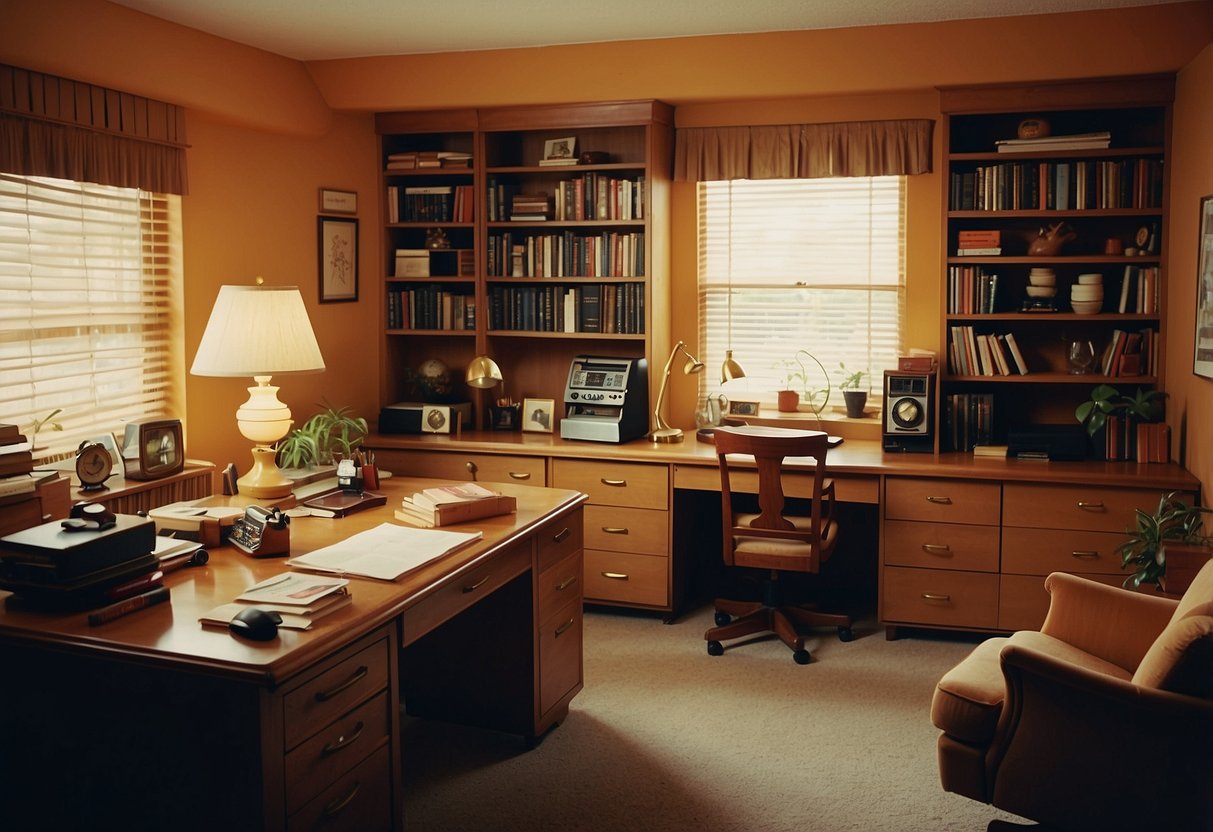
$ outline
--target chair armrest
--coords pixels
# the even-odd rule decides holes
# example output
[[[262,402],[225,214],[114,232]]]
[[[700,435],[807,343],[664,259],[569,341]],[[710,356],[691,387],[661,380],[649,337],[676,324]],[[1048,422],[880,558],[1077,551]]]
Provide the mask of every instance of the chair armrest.
[[[1119,666],[1131,673],[1135,671],[1145,653],[1168,623],[1178,602],[1171,599],[1108,585],[1066,573],[1054,572],[1045,579],[1045,588],[1050,594],[1050,606],[1041,632]]]
[[[1157,828],[1163,817],[1169,829],[1213,830],[1213,756],[1206,752],[1213,744],[1213,701],[1143,687],[1074,665],[1020,645],[1008,645],[1000,654],[1007,691],[1006,705],[989,758],[993,805],[1066,830],[1108,830]],[[1096,798],[1111,793],[1115,799]]]

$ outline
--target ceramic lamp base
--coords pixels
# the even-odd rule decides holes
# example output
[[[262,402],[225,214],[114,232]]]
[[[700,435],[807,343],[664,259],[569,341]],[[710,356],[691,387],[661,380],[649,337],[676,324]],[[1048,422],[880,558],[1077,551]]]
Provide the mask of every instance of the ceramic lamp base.
[[[238,490],[241,495],[257,498],[280,498],[290,495],[294,486],[294,482],[282,474],[275,462],[276,451],[272,448],[259,446],[252,449],[253,464],[249,471],[237,480]]]

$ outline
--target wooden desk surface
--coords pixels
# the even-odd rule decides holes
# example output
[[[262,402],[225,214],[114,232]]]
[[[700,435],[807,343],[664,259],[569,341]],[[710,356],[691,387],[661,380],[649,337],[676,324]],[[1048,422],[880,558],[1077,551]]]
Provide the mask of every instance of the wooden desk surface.
[[[171,602],[140,610],[94,628],[87,624],[87,612],[55,614],[9,608],[0,601],[0,638],[58,648],[100,651],[131,661],[161,663],[204,669],[212,675],[242,677],[273,684],[390,620],[516,539],[529,533],[539,522],[558,515],[584,501],[584,495],[571,491],[502,484],[500,489],[517,497],[518,512],[463,525],[484,531],[484,540],[459,550],[393,583],[351,577],[352,604],[317,621],[309,632],[283,629],[273,642],[253,642],[235,638],[224,628],[204,627],[197,621],[204,612],[234,599],[248,586],[289,569],[280,558],[253,559],[228,546],[213,550],[207,566],[182,569],[165,576],[171,591]],[[291,524],[291,555],[298,555],[335,542],[384,522],[395,522],[393,512],[402,497],[435,483],[427,480],[399,477],[384,481],[380,490],[388,496],[386,505],[339,518],[296,517]],[[10,594],[0,591],[0,600]]]

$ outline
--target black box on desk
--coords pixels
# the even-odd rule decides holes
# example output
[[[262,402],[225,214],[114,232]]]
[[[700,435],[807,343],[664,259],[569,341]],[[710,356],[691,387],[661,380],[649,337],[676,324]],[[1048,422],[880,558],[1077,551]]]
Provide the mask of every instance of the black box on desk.
[[[1007,456],[1011,458],[1034,459],[1046,459],[1052,461],[1075,461],[1085,459],[1087,454],[1086,430],[1080,425],[1038,425],[1008,432],[1008,447]]]
[[[467,428],[471,426],[472,412],[471,402],[443,403],[400,402],[381,408],[378,427],[379,433],[388,434],[452,433],[455,429],[456,418],[462,427]]]

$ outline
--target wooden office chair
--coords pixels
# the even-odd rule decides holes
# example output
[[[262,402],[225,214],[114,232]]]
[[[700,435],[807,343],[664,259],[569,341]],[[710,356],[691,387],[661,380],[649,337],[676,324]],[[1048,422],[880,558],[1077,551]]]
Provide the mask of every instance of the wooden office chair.
[[[781,572],[817,573],[832,554],[839,528],[833,516],[834,500],[833,481],[824,476],[828,436],[824,432],[750,426],[721,427],[714,433],[721,477],[723,524],[723,554],[725,565],[767,570],[762,602],[716,599],[715,625],[705,633],[709,655],[723,655],[722,641],[761,632],[774,632],[793,652],[794,661],[805,665],[811,660],[797,627],[836,626],[841,642],[853,639],[850,616],[820,612],[811,606],[783,604],[779,577]],[[787,510],[782,470],[785,457],[810,457],[799,471],[813,474],[810,512],[804,516],[790,514]],[[729,455],[752,455],[757,468],[759,514],[738,513],[732,495],[740,477],[753,478],[753,469]]]

